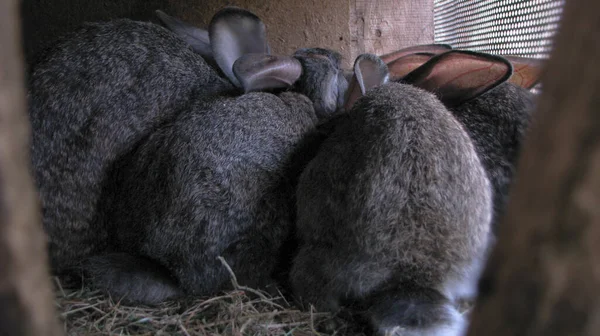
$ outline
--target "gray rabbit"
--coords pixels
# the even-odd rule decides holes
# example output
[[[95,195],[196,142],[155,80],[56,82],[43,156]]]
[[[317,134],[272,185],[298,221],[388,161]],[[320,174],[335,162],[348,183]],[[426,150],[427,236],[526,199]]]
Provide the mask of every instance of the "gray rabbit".
[[[512,83],[506,82],[489,91],[485,94],[456,106],[449,106],[450,110],[459,121],[464,124],[465,128],[471,137],[478,153],[491,181],[494,193],[494,214],[492,222],[492,228],[497,234],[498,226],[507,204],[509,191],[518,162],[521,147],[530,124],[535,106],[535,96],[527,89]]]
[[[442,93],[445,99],[471,99],[487,91],[511,73],[512,67],[504,59],[482,54],[455,51],[437,56],[404,83],[389,83],[387,66],[377,56],[364,54],[355,61],[356,78],[363,95],[345,115],[339,117],[332,133],[323,143],[317,155],[302,173],[297,190],[297,232],[300,248],[290,274],[292,288],[298,300],[315,305],[318,310],[333,311],[346,307],[367,319],[377,334],[412,335],[459,335],[464,330],[465,321],[454,305],[456,299],[475,295],[477,281],[488,250],[492,209],[492,193],[491,186],[471,139],[461,124],[432,92]],[[473,77],[466,80],[454,80],[456,73],[471,73]],[[466,56],[479,59],[479,64],[463,63],[458,62]],[[473,71],[485,62],[492,71],[485,73]]]
[[[445,100],[445,104],[454,115],[464,126],[471,137],[492,184],[494,193],[494,215],[492,221],[492,229],[496,231],[507,202],[509,190],[516,167],[521,146],[526,132],[530,124],[535,102],[535,96],[528,90],[538,83],[541,71],[542,64],[540,60],[513,56],[502,57],[510,62],[514,69],[512,75],[494,83],[494,87],[487,92],[465,101]],[[398,81],[402,81],[410,74],[410,70],[422,65],[434,56],[436,51],[443,51],[443,48],[428,45],[412,47],[415,53],[408,54],[411,49],[404,49],[394,53],[403,56],[393,59],[389,58],[389,66],[391,75]],[[472,62],[476,60],[464,56],[463,62]]]
[[[84,24],[82,28],[64,37],[41,56],[34,68],[29,85],[29,109],[33,132],[32,155],[34,175],[39,189],[43,212],[43,224],[49,239],[50,256],[53,268],[57,272],[69,271],[83,259],[106,249],[109,243],[106,227],[97,224],[97,204],[102,195],[107,172],[115,162],[155,129],[181,113],[190,102],[217,93],[235,90],[234,86],[216,72],[178,36],[158,25],[124,19],[109,22]],[[221,14],[230,16],[222,24],[239,24],[240,19],[258,31],[264,31],[264,24],[252,13],[237,8]],[[250,29],[244,37],[250,52],[265,52],[266,40]]]
[[[222,25],[223,15],[216,14],[208,28],[213,57],[224,73],[243,93],[221,94],[194,100],[181,107],[184,111],[140,142],[139,146],[115,165],[106,184],[107,190],[99,205],[98,226],[107,227],[111,244],[104,252],[87,259],[81,266],[93,285],[130,302],[152,304],[181,295],[210,295],[231,287],[229,271],[216,257],[223,257],[242,285],[264,289],[274,282],[289,237],[293,229],[296,177],[311,156],[304,153],[318,119],[316,109],[323,115],[337,106],[322,107],[302,94],[285,90],[297,82],[300,87],[293,89],[309,93],[318,102],[333,100],[337,104],[337,95],[344,95],[345,78],[337,79],[341,70],[333,60],[340,60],[337,53],[320,49],[303,49],[293,57],[244,52],[242,36],[233,26]],[[315,80],[316,89],[302,80],[301,76]],[[264,34],[256,29],[253,34]]]
[[[313,101],[317,115],[322,120],[327,119],[337,112],[343,106],[348,84],[347,80],[341,68],[341,55],[328,49],[316,48],[307,48],[297,50],[294,55],[301,63],[305,70],[294,86],[294,90],[304,94]],[[338,88],[331,91],[330,88]],[[327,92],[327,96],[322,94]]]

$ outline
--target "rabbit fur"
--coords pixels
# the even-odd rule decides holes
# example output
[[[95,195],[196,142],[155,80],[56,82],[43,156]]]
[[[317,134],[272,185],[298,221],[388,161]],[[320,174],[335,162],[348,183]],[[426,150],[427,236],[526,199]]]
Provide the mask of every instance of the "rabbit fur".
[[[322,49],[304,49],[297,58],[282,58],[285,66],[235,67],[242,60],[259,61],[252,63],[279,61],[275,56],[251,54],[224,58],[223,72],[246,93],[225,93],[191,101],[174,120],[162,126],[146,138],[129,154],[116,163],[105,186],[106,192],[99,205],[98,225],[108,228],[110,244],[104,252],[87,260],[83,267],[94,286],[132,302],[153,304],[181,295],[209,295],[231,287],[229,270],[216,257],[222,257],[232,269],[240,284],[264,289],[273,283],[293,229],[295,182],[301,168],[310,157],[304,151],[318,120],[313,102],[304,95],[296,92],[252,92],[277,79],[294,78],[288,83],[294,83],[300,76],[322,68],[313,66],[310,57],[326,60],[330,71],[322,73],[323,79],[335,76],[342,71],[329,65],[339,54]],[[345,90],[343,77],[341,82],[333,81],[317,89],[310,87],[310,94],[323,100]],[[234,49],[215,38],[210,30],[215,59]],[[155,263],[157,272],[151,273],[141,266],[138,272],[130,260],[135,257]],[[261,77],[265,70],[284,69],[289,66],[302,68],[295,77],[287,73]],[[308,85],[294,90],[308,90]]]
[[[535,96],[527,89],[512,83],[506,82],[478,97],[453,107],[448,107],[454,116],[462,123],[473,141],[477,152],[492,184],[494,210],[492,222],[492,228],[495,234],[507,204],[510,187],[517,166],[521,147],[530,124],[535,106]]]
[[[314,304],[318,310],[337,311],[343,306],[350,307],[365,316],[378,334],[419,335],[459,335],[464,329],[465,323],[453,304],[456,299],[473,292],[488,244],[492,206],[491,186],[472,142],[464,128],[434,95],[409,84],[386,83],[387,66],[374,55],[363,55],[356,60],[355,70],[364,62],[378,68],[380,85],[366,85],[363,95],[346,115],[340,118],[331,134],[322,144],[317,154],[301,175],[297,191],[297,233],[300,243],[300,249],[292,267],[290,280],[294,293],[302,302]],[[366,83],[374,74],[364,73]]]
[[[131,150],[135,144],[157,127],[177,115],[191,98],[231,89],[231,84],[213,71],[199,55],[195,53],[179,38],[164,28],[150,23],[120,19],[109,22],[89,23],[63,38],[41,56],[35,65],[29,83],[28,102],[32,131],[31,149],[33,173],[41,201],[43,226],[49,238],[50,259],[54,270],[58,272],[71,268],[84,258],[104,249],[108,243],[108,233],[105,227],[95,224],[97,202],[100,198],[107,171],[117,159]]]

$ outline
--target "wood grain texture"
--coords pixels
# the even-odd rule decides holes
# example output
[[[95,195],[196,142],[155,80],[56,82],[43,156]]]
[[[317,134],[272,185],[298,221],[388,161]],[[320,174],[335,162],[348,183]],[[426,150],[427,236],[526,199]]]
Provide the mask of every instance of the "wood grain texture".
[[[206,26],[215,12],[224,6],[231,5],[239,6],[253,11],[265,21],[270,42],[274,53],[291,53],[298,48],[309,47],[323,47],[335,49],[346,56],[350,53],[350,39],[348,26],[349,18],[349,0],[304,0],[300,1],[294,0],[162,0],[66,0],[45,1],[23,0],[23,10],[26,59],[30,64],[35,58],[35,54],[50,44],[60,35],[73,30],[82,23],[88,21],[101,21],[119,18],[129,18],[137,20],[159,22],[154,15],[154,10],[159,9],[170,15],[178,17],[198,26]],[[350,64],[350,60],[345,59],[346,64]]]
[[[159,9],[199,26],[206,26],[214,13],[221,8],[228,5],[238,6],[251,10],[261,17],[267,25],[269,39],[274,52],[288,54],[299,48],[310,47],[321,47],[333,49],[341,53],[344,58],[344,65],[349,68],[360,53],[367,52],[382,54],[414,44],[433,42],[433,2],[417,0],[301,0],[113,0],[65,0],[45,1],[23,0],[23,11],[26,59],[30,64],[35,58],[35,54],[50,44],[60,35],[73,30],[82,23],[88,21],[101,21],[124,17],[139,20],[158,22],[154,15],[154,10]]]
[[[41,226],[38,201],[30,174],[29,143],[30,130],[25,111],[25,96],[23,78],[23,64],[20,40],[21,32],[19,21],[17,0],[0,1],[0,240],[0,335],[46,336],[61,335],[54,310],[53,298],[48,270],[44,235]]]
[[[555,48],[542,79],[544,87],[535,116],[536,120],[525,141],[506,216],[500,227],[499,239],[480,284],[481,292],[474,313],[469,335],[525,335],[529,336],[580,335],[600,335],[600,116],[599,112],[600,82],[600,43],[598,39],[600,28],[600,2],[593,0],[583,0],[576,2],[566,2],[561,27],[556,37]]]
[[[268,0],[240,0],[226,1],[222,0],[186,1],[169,0],[169,5],[172,10],[172,14],[200,26],[206,26],[215,12],[227,5],[238,6],[252,11],[260,17],[266,24],[268,37],[273,53],[291,54],[299,48],[318,47],[334,49],[344,55],[346,64],[350,64],[348,57],[350,49],[350,39],[348,27],[349,13],[348,6],[348,0],[330,0],[326,1],[318,0],[280,0],[276,1]]]
[[[350,6],[350,18],[349,25],[351,41],[351,50],[348,56],[352,59],[365,52],[381,55],[412,45],[433,43],[434,39],[433,8],[433,1],[405,0],[349,0]]]

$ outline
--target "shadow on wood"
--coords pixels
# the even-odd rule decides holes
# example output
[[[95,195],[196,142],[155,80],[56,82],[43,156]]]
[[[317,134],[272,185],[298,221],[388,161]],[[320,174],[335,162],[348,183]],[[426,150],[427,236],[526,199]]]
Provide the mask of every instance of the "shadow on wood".
[[[195,25],[202,26],[208,24],[213,14],[224,6],[233,5],[242,7],[254,12],[265,21],[271,45],[275,53],[291,53],[299,48],[312,47],[321,47],[334,49],[344,56],[343,64],[347,67],[352,67],[355,57],[364,52],[382,54],[414,44],[432,43],[434,38],[433,25],[433,1],[405,0],[394,1],[390,0],[355,1],[343,0],[306,0],[302,1],[290,0],[103,0],[56,0],[50,1],[22,0],[22,9],[24,36],[24,46],[27,65],[34,61],[36,53],[53,43],[56,38],[65,33],[73,30],[85,21],[103,21],[118,18],[128,18],[136,20],[159,22],[154,14],[154,10],[159,9]]]
[[[585,0],[577,2],[566,2],[562,24],[556,37],[555,50],[548,64],[544,79],[544,89],[535,115],[536,121],[525,142],[506,217],[502,223],[498,243],[480,283],[480,297],[474,312],[469,336],[518,335],[600,335],[600,95],[600,39],[600,3],[596,0]]]
[[[21,35],[18,12],[18,1],[14,0],[0,1],[0,201],[0,335],[39,336],[61,334],[54,310],[53,299],[48,271],[45,243],[45,239],[40,222],[39,206],[30,174],[29,143],[30,130],[25,111],[25,96],[23,78],[23,64],[20,41]]]

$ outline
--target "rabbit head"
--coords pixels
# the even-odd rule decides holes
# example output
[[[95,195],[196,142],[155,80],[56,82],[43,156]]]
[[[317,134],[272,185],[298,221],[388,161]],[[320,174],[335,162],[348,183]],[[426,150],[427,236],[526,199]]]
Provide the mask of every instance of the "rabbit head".
[[[297,50],[294,54],[294,57],[299,60],[302,65],[303,71],[301,76],[294,86],[294,90],[307,96],[313,102],[318,118],[326,118],[332,115],[342,107],[348,86],[348,84],[340,65],[341,59],[341,55],[335,51],[319,48],[306,48]]]

